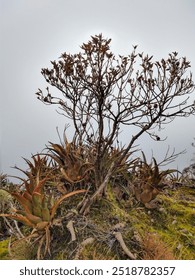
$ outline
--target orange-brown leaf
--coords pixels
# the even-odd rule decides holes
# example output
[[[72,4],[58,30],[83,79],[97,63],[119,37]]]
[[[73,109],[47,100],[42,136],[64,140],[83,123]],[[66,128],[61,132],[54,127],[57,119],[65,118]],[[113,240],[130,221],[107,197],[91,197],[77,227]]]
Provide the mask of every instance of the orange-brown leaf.
[[[36,229],[39,231],[41,231],[45,229],[48,225],[49,223],[45,221],[43,221],[41,222],[36,225]]]
[[[35,224],[35,225],[43,221],[42,220],[40,217],[39,217],[29,213],[25,213],[26,218],[33,224]]]
[[[23,223],[24,224],[33,228],[34,226],[27,218],[21,215],[4,214],[0,214],[0,216],[10,218],[18,221]]]
[[[44,178],[44,179],[40,181],[36,187],[34,188],[33,193],[35,192],[40,193],[42,188],[44,185],[44,184],[48,179],[49,178]]]
[[[32,206],[31,202],[21,195],[21,194],[13,192],[12,194],[11,192],[12,196],[14,196],[24,209],[26,212],[31,213],[32,213]]]
[[[30,193],[27,191],[25,191],[23,195],[23,197],[30,201],[31,202],[32,201],[32,197]]]
[[[74,191],[64,195],[59,199],[57,200],[51,210],[51,219],[53,218],[55,214],[57,209],[61,203],[61,202],[67,198],[77,194],[86,192],[86,190],[76,190],[78,191]]]

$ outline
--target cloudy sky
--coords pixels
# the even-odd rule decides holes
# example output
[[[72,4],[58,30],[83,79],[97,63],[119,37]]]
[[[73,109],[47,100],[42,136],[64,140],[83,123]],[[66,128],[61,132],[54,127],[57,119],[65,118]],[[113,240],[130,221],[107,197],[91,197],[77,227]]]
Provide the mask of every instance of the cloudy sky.
[[[56,130],[57,125],[61,133],[67,120],[57,114],[53,106],[46,106],[37,100],[34,93],[40,88],[44,89],[47,85],[40,73],[42,67],[48,67],[51,60],[58,59],[61,53],[66,52],[74,53],[79,51],[79,45],[87,41],[91,35],[102,33],[105,37],[112,38],[112,52],[126,54],[131,53],[132,45],[139,44],[139,51],[154,55],[154,59],[166,58],[169,52],[177,51],[180,56],[186,56],[192,65],[191,70],[195,77],[195,0],[189,0],[98,0],[0,0],[0,80],[0,110],[1,114],[0,123],[0,146],[1,172],[13,175],[17,173],[10,167],[15,165],[26,168],[22,157],[30,158],[32,154],[42,151],[48,141],[59,142]],[[165,142],[157,143],[152,142],[145,136],[137,142],[150,158],[152,150],[156,159],[162,159],[169,145],[171,149],[175,148],[177,152],[186,149],[186,154],[179,157],[172,166],[182,168],[189,164],[193,156],[193,150],[191,143],[195,134],[195,116],[187,119],[177,119],[160,134],[168,137]],[[129,136],[128,129],[125,133]]]

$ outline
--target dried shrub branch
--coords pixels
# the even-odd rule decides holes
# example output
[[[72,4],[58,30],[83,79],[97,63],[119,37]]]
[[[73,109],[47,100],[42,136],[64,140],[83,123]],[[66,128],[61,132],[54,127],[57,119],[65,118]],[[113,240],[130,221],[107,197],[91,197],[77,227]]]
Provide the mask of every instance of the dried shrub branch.
[[[48,105],[57,105],[61,113],[72,122],[75,129],[74,142],[78,146],[87,146],[92,148],[94,157],[93,163],[95,191],[82,209],[82,214],[86,213],[93,201],[105,194],[107,183],[125,159],[127,159],[135,143],[143,134],[147,134],[153,139],[157,141],[161,140],[160,136],[157,134],[156,129],[161,130],[166,124],[171,122],[177,117],[187,117],[195,113],[195,105],[192,94],[195,88],[191,73],[187,73],[191,63],[184,57],[179,58],[177,52],[173,52],[168,55],[167,59],[162,59],[158,61],[154,61],[153,56],[137,52],[137,46],[134,46],[132,51],[128,56],[119,55],[117,58],[110,50],[110,45],[111,39],[106,39],[101,35],[92,36],[89,41],[81,46],[81,52],[74,54],[63,53],[60,57],[59,61],[52,61],[52,69],[43,68],[41,72],[47,82],[58,90],[59,94],[55,94],[48,86],[46,89],[46,95],[40,88],[36,94],[39,100]],[[137,128],[132,136],[130,133],[126,146],[119,147],[119,137],[120,133],[125,126]],[[109,163],[106,168],[104,164],[105,154],[110,152],[114,146],[121,151]]]

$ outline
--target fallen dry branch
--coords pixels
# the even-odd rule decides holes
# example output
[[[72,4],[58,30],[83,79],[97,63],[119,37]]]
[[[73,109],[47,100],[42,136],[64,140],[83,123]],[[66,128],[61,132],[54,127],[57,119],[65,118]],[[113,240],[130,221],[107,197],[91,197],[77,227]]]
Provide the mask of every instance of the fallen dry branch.
[[[71,235],[71,242],[75,241],[76,240],[76,236],[73,224],[73,222],[71,219],[67,224],[67,226],[66,226],[69,231]]]
[[[116,225],[115,224],[113,234],[116,239],[119,243],[124,252],[130,259],[135,260],[136,260],[136,258],[134,254],[130,252],[130,251],[127,247],[125,243],[121,233],[120,231],[123,227],[124,229],[124,224],[120,223]]]

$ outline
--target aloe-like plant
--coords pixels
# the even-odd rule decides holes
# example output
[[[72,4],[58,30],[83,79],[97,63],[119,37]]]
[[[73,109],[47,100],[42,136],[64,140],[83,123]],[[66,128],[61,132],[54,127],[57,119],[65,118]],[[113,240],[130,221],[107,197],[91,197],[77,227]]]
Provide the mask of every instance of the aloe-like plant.
[[[174,169],[169,169],[160,171],[159,166],[155,158],[153,156],[151,163],[148,163],[146,159],[145,155],[142,151],[143,160],[141,160],[135,169],[135,174],[133,178],[132,182],[130,182],[130,186],[134,193],[137,200],[140,201],[146,205],[151,201],[156,198],[156,197],[165,185],[164,180],[167,176],[168,175],[178,171]]]
[[[75,184],[80,182],[84,180],[87,176],[92,169],[93,171],[93,164],[89,159],[89,154],[87,148],[87,147],[76,144],[74,140],[72,142],[68,142],[66,135],[64,135],[64,143],[58,144],[54,144],[56,143],[49,142],[50,144],[47,148],[48,152],[48,156],[52,158],[56,164],[57,164],[60,171],[60,175],[64,181],[65,181],[70,184]]]
[[[11,192],[11,194],[18,202],[21,207],[22,208],[18,210],[14,210],[15,213],[9,214],[0,214],[0,216],[10,218],[16,220],[33,229],[30,235],[24,239],[29,239],[36,238],[36,240],[39,244],[37,254],[38,259],[42,258],[41,257],[41,250],[45,240],[45,248],[43,256],[48,252],[50,252],[50,231],[49,229],[55,221],[54,218],[57,209],[62,202],[69,197],[81,193],[85,192],[85,190],[79,190],[68,193],[55,200],[53,200],[45,194],[43,189],[44,185],[48,178],[45,178],[39,182],[36,186],[27,184],[27,188],[22,194],[15,192]]]
[[[32,188],[37,185],[40,181],[46,177],[52,176],[51,175],[53,170],[53,166],[51,161],[51,159],[49,163],[49,160],[47,156],[40,157],[42,156],[39,154],[32,156],[32,161],[29,160],[25,158],[23,158],[27,164],[28,167],[27,170],[24,170],[16,166],[14,168],[20,171],[24,174],[25,174],[27,178],[24,178],[16,176],[10,176],[21,180],[22,181],[25,188],[26,189],[28,190],[30,188],[32,192]]]

